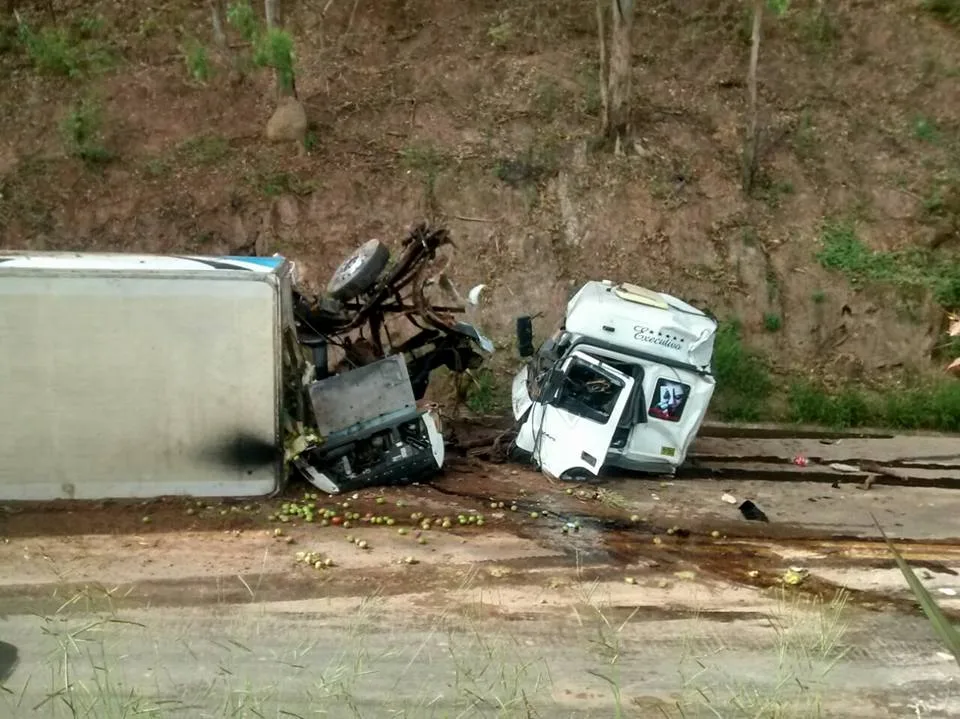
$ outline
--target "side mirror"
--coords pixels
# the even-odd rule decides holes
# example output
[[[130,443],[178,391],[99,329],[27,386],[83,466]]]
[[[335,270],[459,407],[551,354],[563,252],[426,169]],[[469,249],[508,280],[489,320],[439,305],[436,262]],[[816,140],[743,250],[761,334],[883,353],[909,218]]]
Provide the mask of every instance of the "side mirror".
[[[548,405],[554,402],[559,395],[565,379],[564,373],[559,369],[555,367],[548,371],[543,382],[543,388],[539,400],[543,405]]]
[[[521,358],[528,358],[534,355],[532,318],[529,316],[521,316],[516,319],[516,336],[518,352]]]

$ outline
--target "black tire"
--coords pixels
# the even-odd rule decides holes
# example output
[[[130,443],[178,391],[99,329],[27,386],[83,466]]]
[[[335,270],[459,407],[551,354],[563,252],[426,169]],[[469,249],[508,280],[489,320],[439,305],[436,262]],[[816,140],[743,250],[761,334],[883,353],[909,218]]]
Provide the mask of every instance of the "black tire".
[[[389,250],[383,243],[373,238],[360,247],[341,264],[334,273],[327,286],[327,293],[335,299],[343,301],[352,299],[370,289],[381,275],[386,267],[389,260]]]

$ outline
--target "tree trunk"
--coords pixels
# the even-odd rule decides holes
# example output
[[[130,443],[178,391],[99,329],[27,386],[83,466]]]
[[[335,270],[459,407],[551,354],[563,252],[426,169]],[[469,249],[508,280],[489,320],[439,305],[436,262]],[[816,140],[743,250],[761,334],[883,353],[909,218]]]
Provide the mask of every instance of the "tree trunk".
[[[743,153],[743,187],[745,192],[750,192],[753,186],[758,162],[758,135],[759,131],[758,120],[757,75],[762,22],[765,5],[765,0],[754,0],[750,59],[747,78],[748,96],[748,124]]]
[[[224,20],[225,13],[223,0],[207,0],[207,4],[211,14],[211,20],[214,40],[218,47],[224,52],[227,48],[227,42],[224,28],[225,24]]]
[[[608,65],[608,58],[604,4],[605,0],[597,0],[595,4],[599,45],[599,72],[598,82],[601,104],[602,131],[606,136],[609,114],[608,81],[609,76]]]
[[[628,137],[631,108],[632,32],[635,9],[635,0],[611,0],[612,10],[608,88],[607,89],[607,106],[604,121],[604,133],[608,139],[614,142],[615,151],[619,154],[626,149],[625,144]]]
[[[279,14],[279,10],[277,4],[277,0],[265,0],[264,4],[265,18],[266,26],[268,30],[281,24],[281,20]]]
[[[268,32],[276,27],[282,27],[282,19],[280,5],[280,0],[264,0],[264,10],[266,27]],[[288,89],[282,81],[280,70],[275,70],[275,80],[276,94],[278,99],[285,97],[291,97],[298,98],[295,75],[291,75],[290,81],[291,85]]]

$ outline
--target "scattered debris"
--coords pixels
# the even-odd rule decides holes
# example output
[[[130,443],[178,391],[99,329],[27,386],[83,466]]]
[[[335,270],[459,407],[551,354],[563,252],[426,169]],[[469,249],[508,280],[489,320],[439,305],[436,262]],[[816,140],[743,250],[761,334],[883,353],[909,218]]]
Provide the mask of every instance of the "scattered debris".
[[[754,503],[750,500],[745,500],[739,507],[741,514],[748,520],[752,521],[769,522],[767,515]]]
[[[957,596],[957,590],[950,588],[945,587],[937,589],[939,592],[947,596]]]
[[[832,469],[836,471],[847,473],[858,473],[861,471],[859,467],[856,467],[848,464],[838,463],[832,463],[827,466]]]
[[[293,401],[300,424],[311,427],[315,435],[288,453],[288,459],[312,485],[329,494],[367,486],[410,483],[436,472],[443,465],[445,448],[438,414],[432,408],[419,406],[433,370],[446,365],[453,373],[479,368],[495,346],[472,325],[455,319],[453,314],[466,312],[467,307],[446,275],[446,266],[431,275],[427,270],[441,248],[453,244],[446,230],[421,224],[403,240],[401,253],[391,262],[389,248],[377,239],[368,241],[343,262],[330,279],[325,295],[310,298],[298,288],[292,288],[297,347],[288,349],[288,362],[297,366],[289,373],[302,384],[288,388],[291,397],[306,392],[306,401]],[[458,304],[451,306],[429,303],[424,295],[428,286],[437,286],[452,295]],[[388,336],[385,327],[391,317],[406,319],[416,332],[407,339],[394,325]],[[330,344],[339,348],[344,358],[331,368],[327,351]],[[470,293],[471,303],[479,299],[479,289]]]
[[[734,496],[728,493],[724,493],[721,497],[722,501],[729,504],[736,504],[737,500]]]
[[[802,455],[797,455],[792,459],[793,464],[799,467],[804,467],[808,466],[809,462],[807,458]]]

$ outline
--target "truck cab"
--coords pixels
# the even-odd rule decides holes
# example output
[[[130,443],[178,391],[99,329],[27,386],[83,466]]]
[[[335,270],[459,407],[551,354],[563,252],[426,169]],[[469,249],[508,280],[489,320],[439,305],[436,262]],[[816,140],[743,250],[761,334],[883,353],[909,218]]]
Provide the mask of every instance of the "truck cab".
[[[605,467],[671,476],[683,462],[704,418],[715,387],[711,362],[718,323],[703,312],[677,298],[628,283],[616,284],[607,280],[587,282],[569,301],[561,327],[533,353],[529,318],[518,319],[518,343],[526,362],[513,379],[512,406],[517,426],[515,450],[528,457],[548,475],[560,479],[583,479],[597,475]]]

